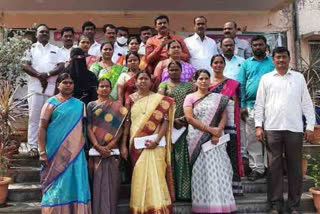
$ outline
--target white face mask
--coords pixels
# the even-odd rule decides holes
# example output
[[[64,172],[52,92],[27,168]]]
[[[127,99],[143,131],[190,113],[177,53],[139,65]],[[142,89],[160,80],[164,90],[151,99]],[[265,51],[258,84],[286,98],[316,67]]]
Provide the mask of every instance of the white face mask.
[[[120,45],[124,45],[127,41],[128,39],[126,37],[122,36],[123,37],[117,37],[117,41]]]

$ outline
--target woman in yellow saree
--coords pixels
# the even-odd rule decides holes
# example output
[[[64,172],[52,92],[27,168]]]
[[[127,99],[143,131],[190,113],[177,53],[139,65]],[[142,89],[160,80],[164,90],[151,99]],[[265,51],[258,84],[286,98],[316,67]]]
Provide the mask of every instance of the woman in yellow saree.
[[[126,160],[128,156],[128,151],[126,145],[127,139],[129,139],[129,151],[131,160],[134,167],[133,171],[131,188],[130,213],[135,214],[161,213],[165,214],[172,213],[172,201],[174,201],[174,192],[171,167],[171,137],[174,115],[174,103],[172,99],[168,97],[149,91],[152,85],[151,80],[151,76],[147,71],[142,71],[137,74],[136,84],[138,91],[130,95],[126,102],[126,107],[130,110],[130,114],[127,119],[125,125],[125,136],[122,143],[121,154]],[[156,138],[152,140],[147,140],[143,142],[145,148],[139,149],[134,141],[141,137],[148,136],[157,134]],[[165,140],[165,146],[161,141],[163,136]]]

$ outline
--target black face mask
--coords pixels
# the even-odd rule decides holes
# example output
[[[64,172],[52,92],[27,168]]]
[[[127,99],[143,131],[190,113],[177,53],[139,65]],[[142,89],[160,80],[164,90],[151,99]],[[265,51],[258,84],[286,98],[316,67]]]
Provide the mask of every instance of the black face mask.
[[[82,58],[72,58],[70,62],[70,64],[69,71],[72,78],[74,80],[75,88],[82,90],[85,90],[89,88],[89,81],[88,83],[89,77],[89,72],[87,69],[86,61],[84,57]]]

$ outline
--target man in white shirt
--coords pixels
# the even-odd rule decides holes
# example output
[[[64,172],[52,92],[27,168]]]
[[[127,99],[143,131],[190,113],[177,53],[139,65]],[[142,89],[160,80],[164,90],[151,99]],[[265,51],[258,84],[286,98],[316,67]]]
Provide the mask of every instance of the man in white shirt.
[[[145,55],[145,53],[146,43],[149,38],[152,37],[152,28],[149,26],[142,26],[140,29],[140,39],[141,41],[138,53],[141,55]]]
[[[315,114],[313,104],[304,78],[302,74],[289,69],[290,54],[287,48],[283,47],[279,47],[273,50],[273,61],[275,66],[275,70],[262,76],[257,93],[255,105],[255,122],[257,139],[266,144],[268,159],[268,176],[267,180],[268,186],[268,200],[271,205],[270,213],[278,213],[282,212],[283,200],[283,164],[282,155],[285,154],[287,164],[288,188],[288,207],[290,213],[299,213],[302,184],[302,171],[301,167],[302,155],[303,133],[303,124],[302,115],[306,116],[306,130],[304,135],[307,142],[312,139],[315,122]],[[265,142],[264,135],[267,137]]]
[[[115,44],[114,42],[114,47],[115,51],[113,56],[112,59],[113,62],[116,63],[118,59],[121,55],[126,55],[128,51],[128,47],[127,43],[129,35],[128,29],[125,27],[118,27],[117,30],[117,36]]]
[[[231,21],[225,23],[223,29],[224,37],[226,37],[234,39],[235,43],[235,49],[234,54],[245,59],[246,59],[252,56],[252,50],[250,45],[248,41],[241,39],[240,40],[237,36],[236,38],[237,30],[237,23],[233,21]],[[221,51],[220,49],[219,51]]]
[[[123,49],[117,45],[116,38],[117,40],[117,34],[118,32],[117,27],[111,24],[105,24],[103,27],[103,31],[107,42],[109,42],[113,44],[114,46],[114,52],[112,58],[112,62],[115,63],[117,62],[118,58],[122,55],[126,55],[127,51],[127,49]]]
[[[194,18],[194,26],[195,34],[185,39],[184,41],[189,51],[190,55],[190,60],[189,62],[197,69],[205,69],[209,71],[212,77],[212,69],[210,63],[212,56],[218,54],[217,46],[215,41],[205,35],[205,32],[207,28],[207,19],[203,16],[199,16]]]
[[[82,26],[82,30],[83,34],[88,36],[90,39],[91,44],[90,48],[88,52],[89,55],[97,56],[101,56],[100,47],[102,45],[95,40],[96,26],[93,22],[89,21],[86,21]]]
[[[30,147],[29,155],[32,157],[37,157],[38,155],[37,146],[38,148],[37,137],[38,127],[40,119],[40,113],[43,106],[46,101],[49,97],[54,95],[55,85],[58,74],[63,70],[64,66],[64,61],[61,57],[60,50],[57,46],[52,45],[48,43],[50,35],[49,32],[49,28],[44,24],[40,24],[37,28],[36,33],[37,43],[33,44],[30,50],[26,51],[25,57],[23,58],[24,64],[23,66],[25,71],[29,76],[28,83],[28,94],[32,95],[28,98],[29,112],[28,135],[28,143]]]
[[[64,27],[61,31],[61,37],[63,41],[63,48],[62,46],[60,50],[61,54],[63,60],[64,58],[64,62],[68,61],[70,58],[70,53],[73,46],[74,33],[74,29],[71,27]]]

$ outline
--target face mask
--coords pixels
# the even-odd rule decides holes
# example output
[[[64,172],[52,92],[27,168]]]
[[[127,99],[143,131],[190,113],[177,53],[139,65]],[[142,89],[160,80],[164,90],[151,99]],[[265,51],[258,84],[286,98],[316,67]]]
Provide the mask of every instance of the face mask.
[[[117,37],[117,41],[120,45],[124,45],[127,41],[128,39],[127,38],[122,36],[123,37]]]

